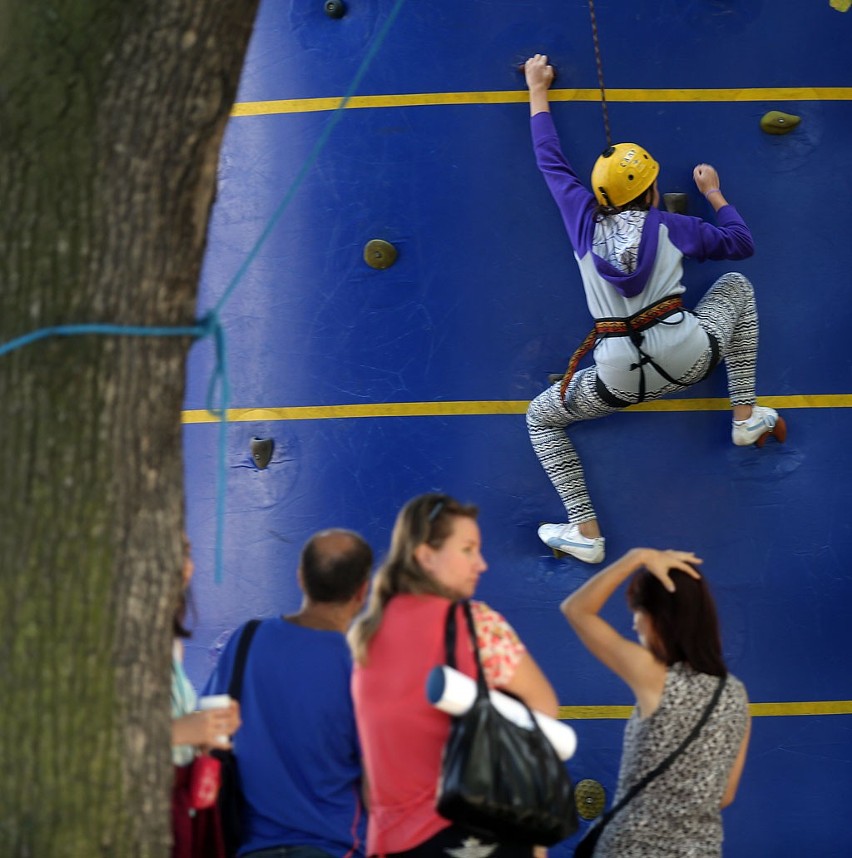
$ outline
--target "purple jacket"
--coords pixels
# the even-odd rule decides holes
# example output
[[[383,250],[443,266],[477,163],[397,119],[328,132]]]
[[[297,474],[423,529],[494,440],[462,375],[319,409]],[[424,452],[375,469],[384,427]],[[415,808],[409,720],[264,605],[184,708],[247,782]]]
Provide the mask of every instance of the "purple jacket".
[[[685,292],[682,281],[683,259],[687,257],[699,260],[742,259],[752,255],[754,247],[750,231],[734,207],[727,204],[717,212],[718,227],[697,218],[651,208],[646,215],[637,215],[632,230],[642,229],[635,252],[635,266],[629,273],[593,251],[596,227],[594,215],[597,205],[594,195],[584,186],[563,154],[550,112],[541,112],[532,117],[531,124],[536,160],[559,210],[575,252],[590,313],[596,319],[629,317],[664,298]],[[709,347],[707,336],[691,313],[683,312],[644,332],[642,348],[674,378],[683,378],[701,359]],[[599,379],[612,391],[637,393],[640,373],[633,371],[638,353],[628,338],[613,337],[601,340],[594,350]],[[666,380],[652,369],[648,369],[647,389],[649,393],[666,385]]]
[[[594,266],[599,275],[625,297],[634,297],[644,290],[652,273],[656,258],[661,249],[661,232],[681,256],[699,260],[746,259],[754,253],[754,247],[750,231],[734,207],[728,204],[717,212],[718,227],[697,218],[668,212],[653,208],[649,211],[639,251],[638,266],[632,274],[625,274],[600,257],[594,257]],[[551,114],[543,111],[531,119],[534,146],[537,162],[560,212],[578,261],[590,253],[595,226],[593,214],[597,205],[595,197],[581,182],[563,154]]]

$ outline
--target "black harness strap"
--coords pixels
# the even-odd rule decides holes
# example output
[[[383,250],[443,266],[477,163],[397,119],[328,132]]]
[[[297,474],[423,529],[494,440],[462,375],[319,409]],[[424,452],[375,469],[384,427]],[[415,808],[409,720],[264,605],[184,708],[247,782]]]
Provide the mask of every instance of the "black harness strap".
[[[643,332],[657,324],[669,324],[665,320],[673,315],[692,311],[683,307],[680,296],[669,296],[627,318],[605,318],[596,320],[594,328],[572,356],[560,387],[561,397],[564,402],[568,386],[580,361],[600,340],[611,337],[629,337],[637,352],[638,360],[630,366],[631,370],[639,369],[640,375],[637,403],[623,400],[607,389],[598,376],[596,383],[596,392],[605,403],[615,408],[622,408],[645,401],[647,391],[644,367],[648,364],[663,378],[670,383],[680,386],[687,386],[685,380],[674,378],[650,355],[642,347],[644,340]],[[708,377],[719,363],[721,356],[720,346],[715,337],[705,330],[711,353],[711,358],[706,372],[694,384]]]
[[[560,388],[561,397],[564,402],[568,386],[580,361],[600,340],[610,337],[629,337],[636,348],[639,356],[639,361],[631,366],[631,370],[640,369],[639,401],[645,401],[645,387],[644,364],[650,364],[668,381],[679,384],[678,380],[672,378],[654,362],[653,358],[642,350],[643,332],[673,315],[685,312],[680,295],[673,295],[664,298],[626,318],[608,317],[596,320],[594,327],[573,354],[562,380]]]

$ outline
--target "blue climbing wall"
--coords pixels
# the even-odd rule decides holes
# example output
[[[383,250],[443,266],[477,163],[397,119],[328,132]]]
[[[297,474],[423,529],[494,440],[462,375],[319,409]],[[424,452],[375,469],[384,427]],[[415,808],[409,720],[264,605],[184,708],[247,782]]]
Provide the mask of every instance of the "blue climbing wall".
[[[229,420],[221,456],[218,425],[204,412],[215,357],[209,341],[196,345],[190,359],[185,418],[188,526],[194,546],[196,630],[187,654],[190,673],[201,684],[224,637],[244,619],[293,611],[299,602],[294,575],[299,547],[318,528],[343,525],[361,531],[382,554],[397,508],[414,494],[439,489],[479,504],[487,560],[479,595],[509,617],[551,679],[563,705],[591,707],[574,723],[580,742],[571,773],[614,786],[623,725],[606,707],[631,703],[629,692],[582,649],[556,609],[562,598],[593,573],[594,567],[552,558],[535,537],[539,521],[562,519],[560,503],[529,447],[522,412],[591,326],[575,265],[559,217],[533,161],[518,61],[545,51],[559,70],[553,112],[566,150],[584,175],[605,143],[588,6],[582,2],[349,0],[344,18],[328,18],[320,1],[263,2],[224,149],[198,314],[219,304],[226,337]],[[727,856],[849,856],[852,850],[847,814],[852,796],[852,715],[847,629],[852,600],[852,545],[850,299],[845,209],[852,194],[848,153],[852,130],[852,18],[821,0],[736,3],[708,0],[635,4],[598,0],[596,12],[613,138],[642,141],[662,164],[661,191],[688,193],[690,214],[712,215],[690,180],[692,167],[701,160],[717,165],[725,192],[752,227],[758,252],[738,267],[755,283],[761,323],[758,394],[786,414],[790,440],[761,449],[731,447],[723,370],[666,409],[630,410],[575,430],[611,559],[636,544],[693,549],[701,556],[720,606],[727,659],[756,705],[751,749],[738,800],[725,814]],[[692,304],[724,269],[722,265],[688,263],[684,274]],[[378,237],[396,246],[399,260],[384,271],[363,262],[364,244]],[[768,136],[758,123],[769,109],[796,114],[803,121],[788,135]],[[272,464],[260,471],[250,456],[254,436],[274,441]],[[631,617],[618,598],[607,609],[612,622],[628,634]],[[214,582],[217,521],[223,522],[222,582]],[[227,477],[224,518],[217,516],[217,472]],[[333,109],[364,68],[346,111]],[[553,852],[569,856],[573,840]]]

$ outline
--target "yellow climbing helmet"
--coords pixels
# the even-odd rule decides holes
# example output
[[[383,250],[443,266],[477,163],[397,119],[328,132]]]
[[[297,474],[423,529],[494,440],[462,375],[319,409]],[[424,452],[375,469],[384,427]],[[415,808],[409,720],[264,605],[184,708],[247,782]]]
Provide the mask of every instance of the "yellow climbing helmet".
[[[597,160],[593,168],[591,180],[594,193],[600,205],[617,207],[628,203],[652,186],[659,172],[659,165],[644,148],[634,143],[618,143],[605,150]]]

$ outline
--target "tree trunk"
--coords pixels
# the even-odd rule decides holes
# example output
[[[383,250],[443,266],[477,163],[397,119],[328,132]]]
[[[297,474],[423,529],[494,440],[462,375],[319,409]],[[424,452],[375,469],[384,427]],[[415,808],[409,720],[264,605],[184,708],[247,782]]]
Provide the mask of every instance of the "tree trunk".
[[[37,857],[166,856],[170,841],[169,671],[173,612],[180,585],[183,478],[180,420],[188,337],[76,337],[44,339],[0,358],[0,670],[3,684],[0,735],[0,855]],[[258,0],[54,0],[0,1],[0,343],[44,326],[93,322],[145,326],[191,325],[220,146]]]

